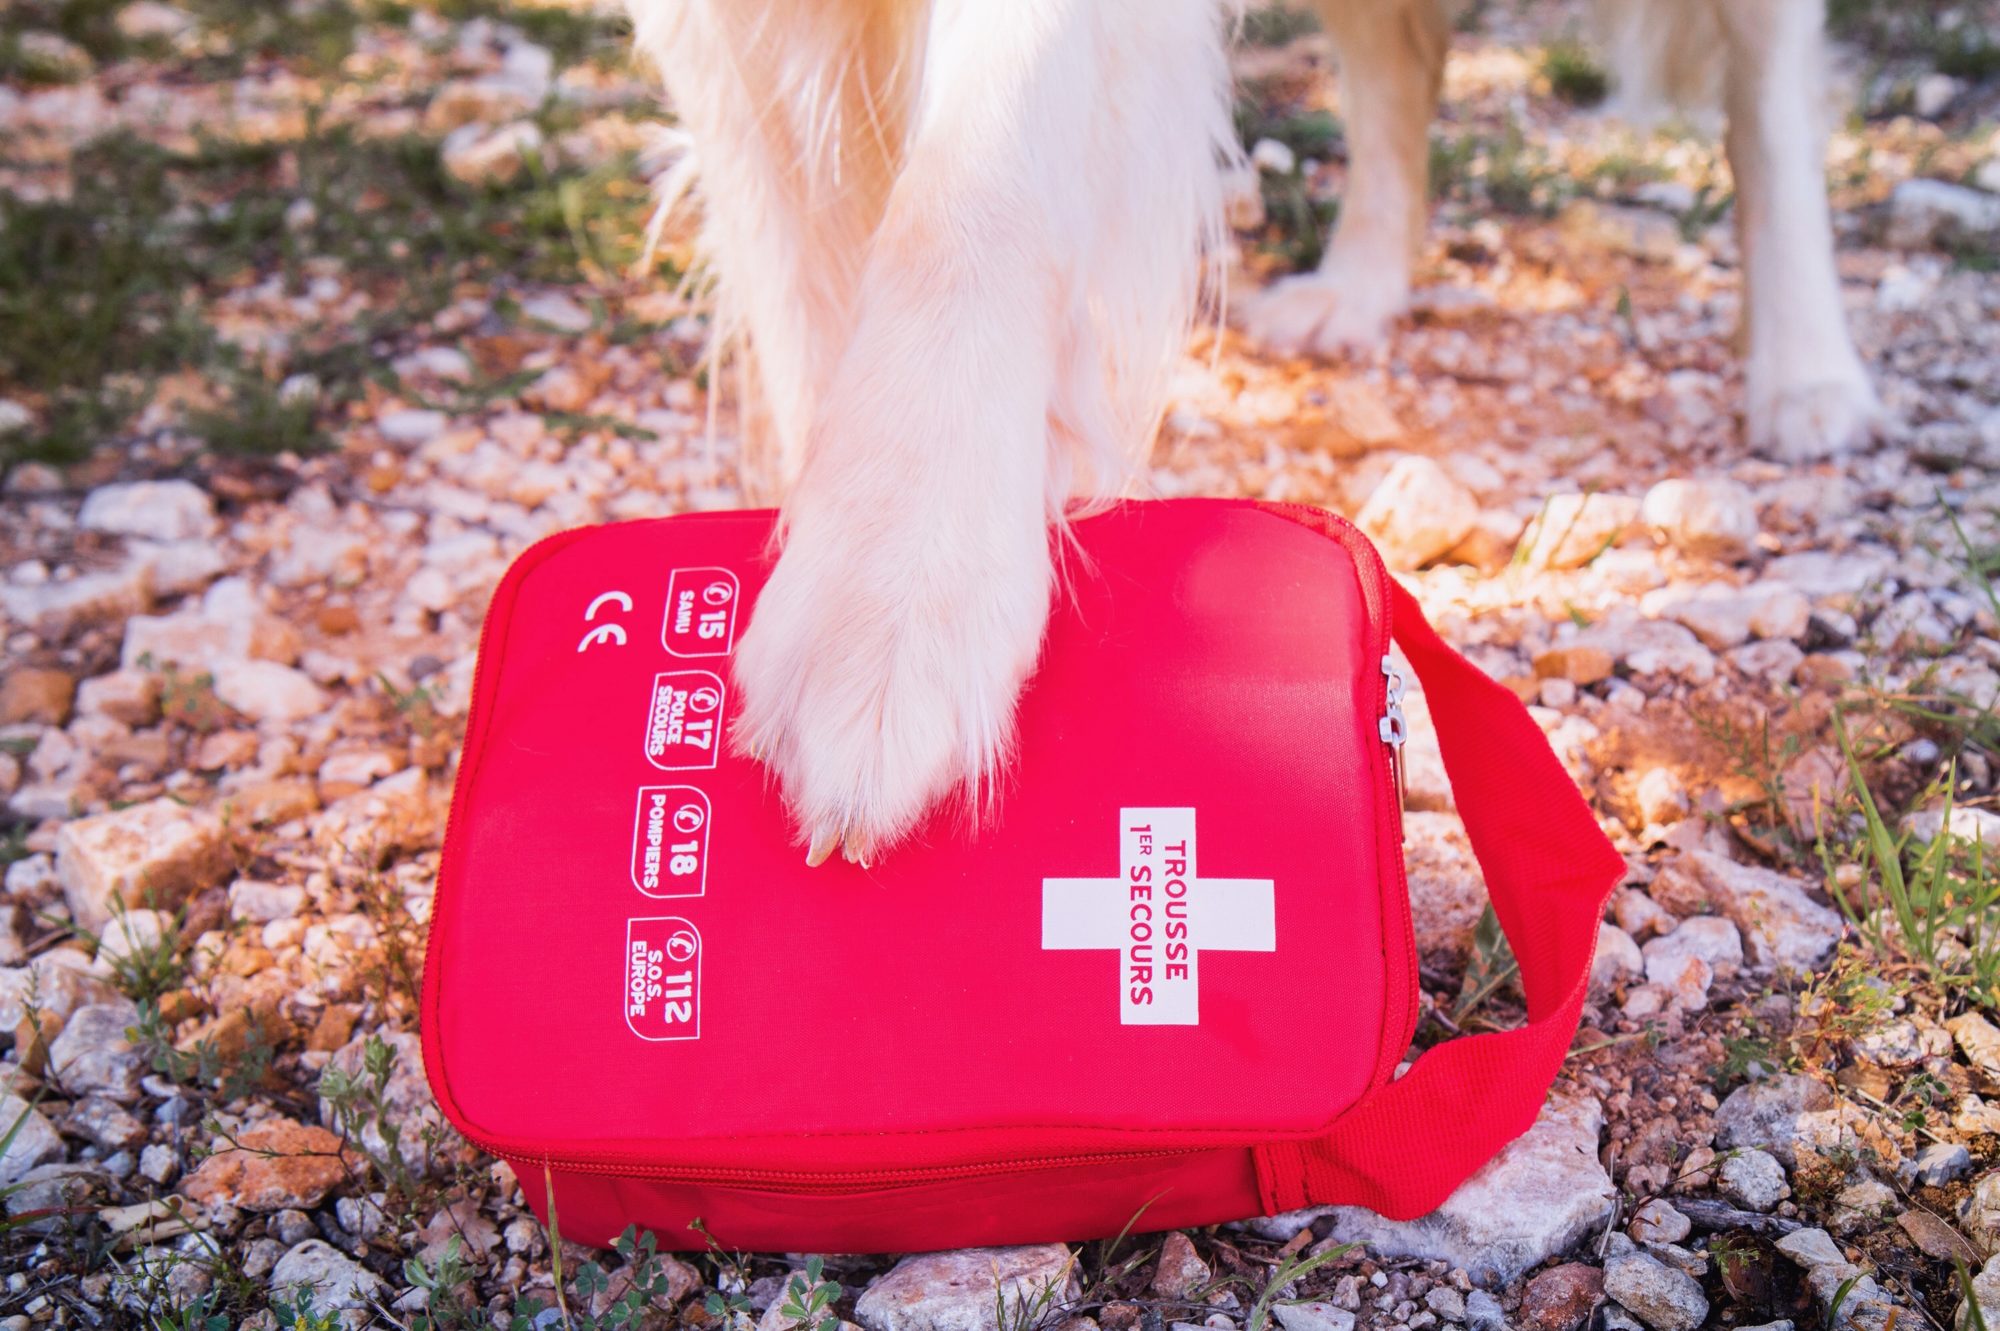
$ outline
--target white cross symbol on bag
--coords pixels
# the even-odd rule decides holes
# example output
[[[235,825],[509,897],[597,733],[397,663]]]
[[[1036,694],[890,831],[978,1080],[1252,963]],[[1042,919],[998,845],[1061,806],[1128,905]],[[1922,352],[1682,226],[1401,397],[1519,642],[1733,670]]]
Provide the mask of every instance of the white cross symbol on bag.
[[[1116,878],[1044,878],[1041,946],[1046,950],[1117,950],[1120,954],[1120,1022],[1129,1025],[1191,1025],[1199,1023],[1199,964],[1202,951],[1275,951],[1275,897],[1273,880],[1201,878],[1197,870],[1194,808],[1129,808],[1120,810],[1120,875]]]

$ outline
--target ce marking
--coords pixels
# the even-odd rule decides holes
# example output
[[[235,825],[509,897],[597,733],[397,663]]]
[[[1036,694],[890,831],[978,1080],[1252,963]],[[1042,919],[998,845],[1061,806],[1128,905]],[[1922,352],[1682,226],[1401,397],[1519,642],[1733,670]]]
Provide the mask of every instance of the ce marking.
[[[625,628],[613,619],[586,630],[579,641],[576,650],[580,653],[592,647],[607,644],[622,646],[628,641]],[[616,606],[621,613],[628,614],[633,610],[633,599],[623,591],[613,590],[601,593],[590,602],[582,617],[588,623],[594,623],[607,606]]]

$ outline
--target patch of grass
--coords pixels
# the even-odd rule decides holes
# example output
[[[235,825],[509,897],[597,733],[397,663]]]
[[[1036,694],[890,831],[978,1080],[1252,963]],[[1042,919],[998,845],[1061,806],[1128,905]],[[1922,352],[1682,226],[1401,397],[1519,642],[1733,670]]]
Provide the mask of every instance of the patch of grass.
[[[1862,823],[1859,834],[1843,843],[1823,829],[1818,847],[1828,893],[1878,952],[1902,955],[1921,965],[1935,982],[1987,1008],[2000,1007],[2000,882],[1979,839],[1958,836],[1951,828],[1953,775],[1932,788],[1920,804],[1937,806],[1943,818],[1937,834],[1924,843],[1911,832],[1893,830],[1866,778],[1865,769],[1843,719],[1835,713],[1836,734],[1848,767],[1851,793]],[[1853,865],[1860,873],[1842,873],[1842,865]]]
[[[1430,190],[1433,199],[1450,200],[1522,216],[1552,216],[1574,190],[1576,184],[1536,148],[1518,123],[1510,119],[1496,135],[1439,133],[1432,137],[1429,167]]]
[[[1540,70],[1555,97],[1577,107],[1593,107],[1603,102],[1609,93],[1609,75],[1586,46],[1573,38],[1565,37],[1544,48]]]
[[[1242,15],[1238,38],[1246,45],[1279,47],[1320,28],[1318,21],[1310,9],[1282,3],[1260,5],[1249,9]]]
[[[196,369],[213,379],[218,401],[191,411],[184,425],[198,440],[221,452],[305,452],[326,444],[323,422],[369,380],[387,376],[382,346],[442,309],[468,280],[501,287],[515,280],[585,283],[621,271],[637,259],[651,197],[636,164],[625,155],[590,171],[536,165],[509,184],[470,189],[445,173],[436,144],[417,135],[370,139],[312,117],[296,141],[247,145],[208,142],[179,154],[125,135],[102,139],[78,153],[72,197],[34,202],[0,193],[0,393],[22,398],[35,410],[35,424],[0,438],[0,469],[26,459],[71,463],[117,435],[165,376]],[[295,295],[330,266],[364,303],[358,315],[304,325],[282,355],[252,358],[214,333],[207,304],[259,277],[277,277]],[[311,374],[324,388],[316,407],[279,389],[294,374]]]

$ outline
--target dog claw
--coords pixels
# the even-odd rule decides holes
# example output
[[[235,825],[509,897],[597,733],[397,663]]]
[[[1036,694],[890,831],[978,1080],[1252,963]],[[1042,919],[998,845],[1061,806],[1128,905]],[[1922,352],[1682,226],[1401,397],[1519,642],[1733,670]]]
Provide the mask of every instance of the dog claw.
[[[806,858],[807,867],[818,867],[826,861],[840,844],[841,838],[838,833],[822,827],[814,832]]]
[[[865,870],[871,867],[872,856],[871,848],[864,844],[859,843],[853,838],[849,836],[842,848],[844,858],[849,862]]]

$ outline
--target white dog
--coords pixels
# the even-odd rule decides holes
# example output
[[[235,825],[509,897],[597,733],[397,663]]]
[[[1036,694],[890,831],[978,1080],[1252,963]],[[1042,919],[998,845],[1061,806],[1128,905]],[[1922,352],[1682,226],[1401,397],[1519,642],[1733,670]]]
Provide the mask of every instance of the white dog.
[[[1037,656],[1054,585],[1051,541],[1069,502],[1113,497],[1136,485],[1219,232],[1222,168],[1235,157],[1226,56],[1228,0],[630,0],[640,47],[656,61],[692,150],[703,208],[702,246],[719,291],[718,330],[747,342],[770,446],[766,466],[784,492],[784,549],[737,654],[738,742],[773,766],[814,864],[838,847],[865,863],[955,791],[972,807],[1008,752],[1015,699]],[[1849,447],[1867,431],[1875,400],[1842,323],[1823,180],[1818,81],[1823,0],[1607,0],[1619,44],[1676,89],[1718,61],[1746,260],[1750,337],[1748,421],[1753,442],[1777,456],[1806,457]],[[1252,306],[1250,331],[1279,347],[1325,349],[1379,337],[1409,303],[1411,264],[1424,227],[1426,143],[1450,26],[1446,0],[1319,0],[1339,52],[1353,177],[1323,268],[1281,284]]]

